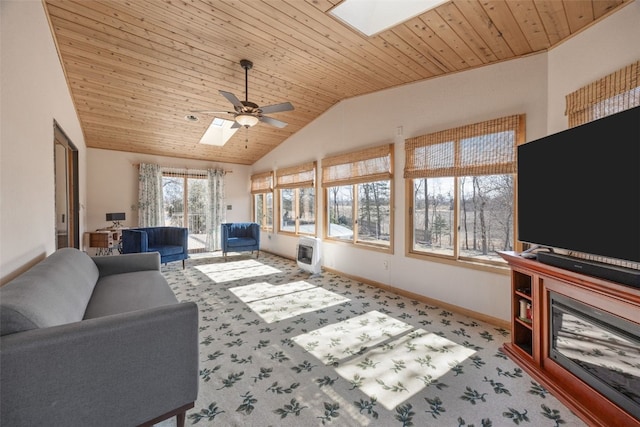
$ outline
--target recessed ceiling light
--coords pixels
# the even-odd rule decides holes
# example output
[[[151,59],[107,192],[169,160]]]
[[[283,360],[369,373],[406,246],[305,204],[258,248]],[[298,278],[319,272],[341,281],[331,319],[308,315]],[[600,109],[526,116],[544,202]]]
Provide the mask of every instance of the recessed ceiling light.
[[[449,0],[345,0],[334,8],[328,12],[348,25],[368,36],[372,36],[378,33],[402,23],[431,9]]]

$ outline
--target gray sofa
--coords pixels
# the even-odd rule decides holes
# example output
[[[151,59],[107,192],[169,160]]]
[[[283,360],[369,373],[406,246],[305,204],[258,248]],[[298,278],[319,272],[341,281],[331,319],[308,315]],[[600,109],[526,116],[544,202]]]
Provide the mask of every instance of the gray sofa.
[[[0,289],[0,425],[16,427],[23,426],[127,426],[150,425],[176,415],[178,425],[184,425],[185,412],[194,406],[198,390],[198,308],[194,302],[179,303],[160,270],[160,254],[148,253],[93,257],[72,247],[57,251]]]

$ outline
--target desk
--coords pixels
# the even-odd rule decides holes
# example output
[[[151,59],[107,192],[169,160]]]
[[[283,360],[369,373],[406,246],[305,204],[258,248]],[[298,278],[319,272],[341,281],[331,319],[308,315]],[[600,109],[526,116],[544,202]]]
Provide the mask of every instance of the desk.
[[[107,228],[97,230],[94,232],[88,232],[89,242],[89,247],[93,248],[97,248],[97,255],[112,255],[114,249],[118,250],[118,253],[121,253],[121,240],[123,228]]]
[[[117,234],[111,231],[97,231],[95,232],[89,232],[89,247],[98,248],[97,255],[108,255],[112,254],[117,240]]]

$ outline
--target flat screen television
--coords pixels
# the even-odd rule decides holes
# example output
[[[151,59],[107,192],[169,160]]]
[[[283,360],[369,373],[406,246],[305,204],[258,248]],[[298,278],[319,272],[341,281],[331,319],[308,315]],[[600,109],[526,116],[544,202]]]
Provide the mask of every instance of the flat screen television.
[[[640,262],[640,107],[636,107],[518,146],[517,194],[518,206],[518,239],[527,243],[634,262]]]

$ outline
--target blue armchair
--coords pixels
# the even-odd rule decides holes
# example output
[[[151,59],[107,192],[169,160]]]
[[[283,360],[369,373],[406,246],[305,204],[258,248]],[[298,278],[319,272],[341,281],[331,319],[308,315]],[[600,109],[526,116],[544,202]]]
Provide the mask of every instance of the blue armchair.
[[[149,227],[126,229],[122,230],[122,253],[160,252],[161,263],[163,263],[182,260],[183,269],[185,266],[185,261],[188,257],[188,229],[181,227],[170,227],[161,226],[157,227]]]
[[[259,256],[260,234],[260,226],[256,223],[246,222],[244,223],[225,223],[221,224],[221,244],[224,258],[226,262],[228,252],[257,251],[256,258]]]

